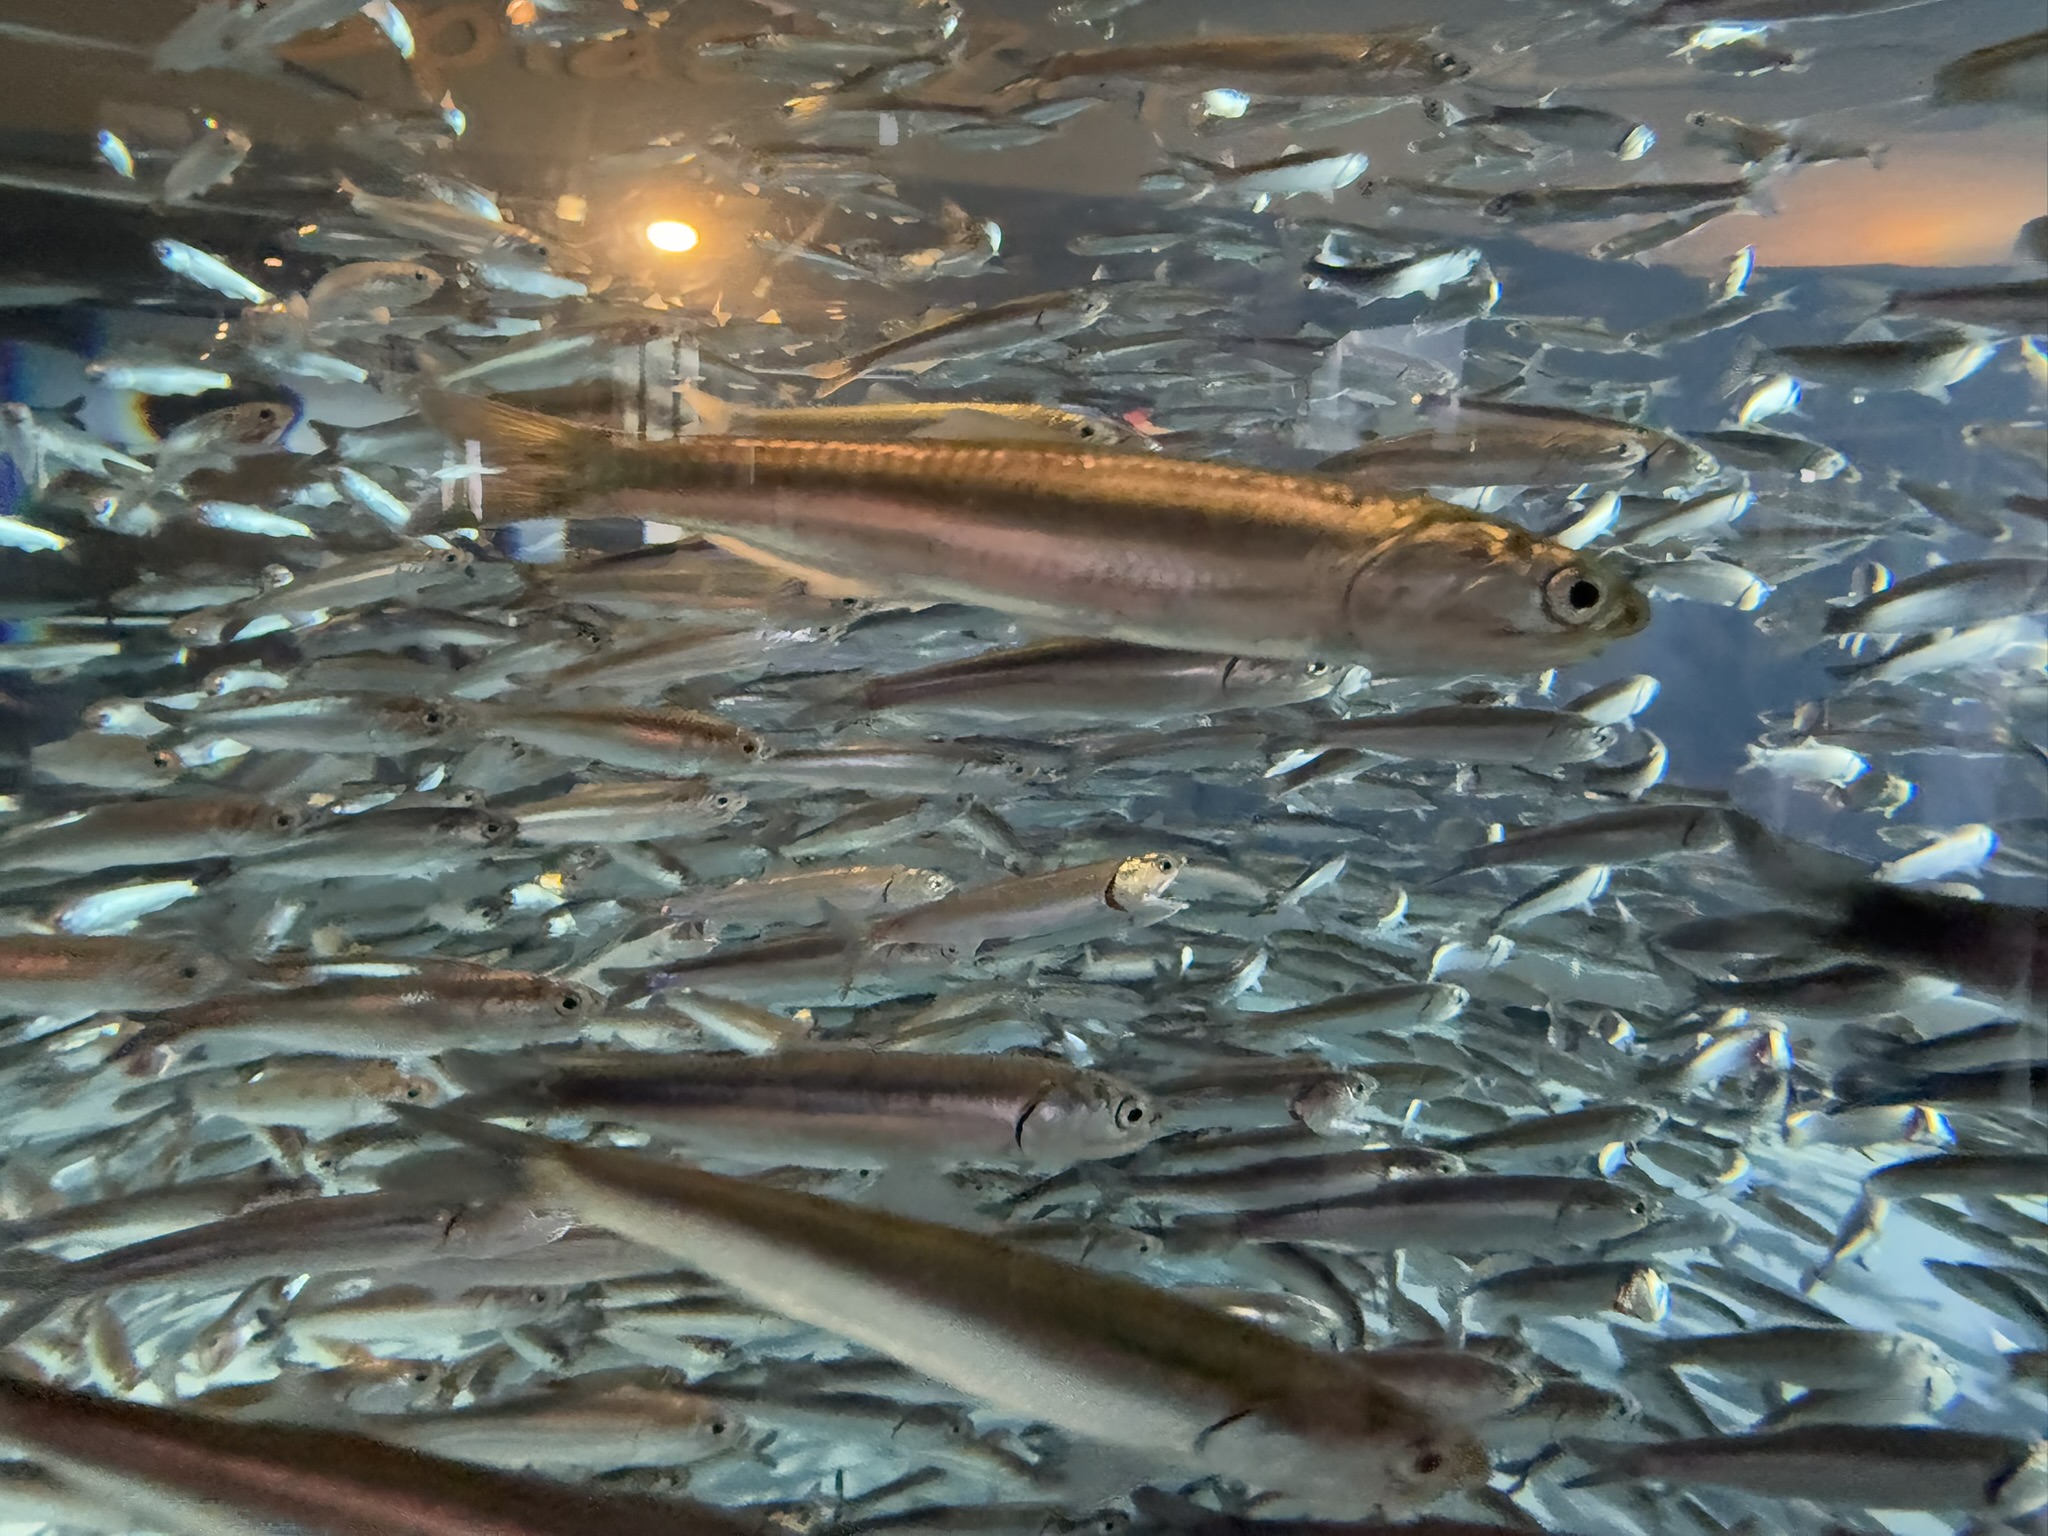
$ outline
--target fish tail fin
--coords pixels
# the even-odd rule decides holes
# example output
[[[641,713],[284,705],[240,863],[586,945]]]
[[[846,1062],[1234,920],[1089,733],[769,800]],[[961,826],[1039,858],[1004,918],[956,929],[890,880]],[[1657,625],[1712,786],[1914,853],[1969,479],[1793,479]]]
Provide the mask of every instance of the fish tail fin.
[[[495,1102],[502,1098],[508,1100],[519,1096],[516,1091],[531,1084],[534,1075],[530,1066],[494,1053],[470,1049],[457,1048],[445,1051],[437,1058],[442,1074],[465,1096],[444,1108],[473,1118],[502,1112]]]
[[[1718,392],[1723,398],[1732,396],[1755,384],[1760,377],[1759,366],[1765,350],[1762,344],[1752,337],[1744,336],[1737,341],[1728,367],[1722,377]]]
[[[1110,1202],[1109,1185],[1122,1182],[1113,1169],[1092,1169],[1086,1174],[1069,1167],[1015,1193],[1003,1201],[1000,1208],[1005,1219],[1021,1217],[1028,1219],[1063,1202],[1061,1197],[1083,1197],[1092,1191],[1099,1193],[1105,1204]]]
[[[683,382],[675,386],[676,393],[689,408],[703,431],[713,435],[731,435],[734,413],[731,407],[688,382]]]
[[[67,1266],[64,1261],[32,1249],[21,1249],[0,1259],[0,1303],[5,1303],[5,1314],[0,1316],[0,1347],[9,1346],[34,1329],[72,1298],[72,1292],[56,1280]]]
[[[1735,210],[1763,217],[1776,217],[1780,211],[1780,204],[1775,194],[1760,176],[1734,205]]]
[[[609,435],[593,428],[508,406],[489,399],[431,389],[422,393],[419,407],[427,420],[458,444],[477,442],[486,468],[496,471],[487,478],[487,495],[499,520],[510,521],[560,508],[589,483],[588,469],[612,450]]]
[[[858,381],[865,374],[852,361],[842,359],[824,363],[812,365],[804,370],[809,376],[822,381],[814,399],[821,402],[833,396],[840,390]]]
[[[1188,206],[1200,202],[1214,192],[1226,167],[1193,155],[1169,152],[1165,168],[1142,177],[1141,187],[1147,191],[1179,195],[1178,206]]]
[[[808,377],[827,382],[838,381],[842,383],[851,381],[850,377],[854,372],[853,364],[848,359],[835,359],[809,365],[802,370]]]
[[[842,995],[850,994],[859,977],[863,962],[869,958],[875,946],[870,932],[857,915],[827,900],[820,899],[819,904],[822,924],[843,947],[843,965],[839,977]]]
[[[1597,40],[1602,43],[1611,43],[1637,37],[1650,22],[1642,17],[1629,17],[1617,22],[1597,35]]]
[[[550,1156],[558,1144],[548,1138],[499,1126],[463,1113],[394,1101],[385,1106],[393,1118],[412,1130],[436,1133],[456,1142],[495,1154],[514,1164],[524,1164],[535,1158]]]
[[[1562,1486],[1569,1489],[1596,1487],[1628,1480],[1630,1475],[1624,1460],[1616,1455],[1614,1445],[1596,1440],[1577,1437],[1563,1437],[1558,1442],[1559,1449],[1565,1454],[1592,1464],[1591,1470],[1565,1482]]]

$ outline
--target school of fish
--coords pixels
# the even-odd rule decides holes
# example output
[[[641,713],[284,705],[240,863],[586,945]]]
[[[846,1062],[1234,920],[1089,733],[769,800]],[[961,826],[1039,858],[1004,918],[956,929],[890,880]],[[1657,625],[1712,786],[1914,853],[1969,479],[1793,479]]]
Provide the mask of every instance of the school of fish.
[[[600,86],[596,63],[676,58],[718,90],[547,188],[480,184],[464,77],[438,64],[428,0],[201,0],[140,43],[0,22],[8,47],[104,57],[186,94],[190,121],[114,108],[59,193],[148,212],[166,312],[84,360],[78,398],[0,405],[0,1495],[4,1532],[378,1536],[1413,1536],[2015,1533],[2048,1529],[2048,231],[2036,218],[1997,268],[1775,272],[1747,245],[1699,286],[1665,248],[1772,209],[1809,166],[1882,159],[1887,147],[1786,103],[1883,25],[1932,45],[1901,123],[2048,129],[2048,32],[1950,50],[1927,0],[1532,1],[1420,26],[1191,28],[1162,0],[796,0],[765,7],[528,0],[477,8],[527,60]],[[1006,232],[918,153],[1002,159],[1136,135],[1153,150],[1115,197],[1073,194]],[[1547,25],[1659,90],[1655,119],[1517,62]],[[237,117],[226,79],[342,119],[310,160]],[[702,227],[681,238],[602,228],[607,199],[657,171]]]

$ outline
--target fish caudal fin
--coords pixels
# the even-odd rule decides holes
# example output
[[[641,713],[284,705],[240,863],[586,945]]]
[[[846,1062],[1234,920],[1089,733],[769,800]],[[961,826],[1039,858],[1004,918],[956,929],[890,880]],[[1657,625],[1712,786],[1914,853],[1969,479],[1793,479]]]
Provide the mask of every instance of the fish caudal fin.
[[[64,1261],[33,1250],[21,1249],[0,1259],[0,1305],[4,1305],[4,1313],[0,1313],[0,1348],[11,1344],[34,1329],[77,1294],[61,1284],[59,1279],[66,1267]]]
[[[514,521],[560,509],[588,485],[588,467],[612,448],[609,436],[599,430],[477,397],[444,391],[425,391],[420,400],[422,414],[461,448],[476,443],[482,466],[486,501],[494,521]]]

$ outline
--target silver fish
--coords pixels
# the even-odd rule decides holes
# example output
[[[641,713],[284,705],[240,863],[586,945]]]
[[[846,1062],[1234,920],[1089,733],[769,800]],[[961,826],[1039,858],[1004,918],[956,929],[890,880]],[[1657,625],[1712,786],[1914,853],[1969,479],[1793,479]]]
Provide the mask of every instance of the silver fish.
[[[1484,1457],[1468,1437],[1444,1428],[1344,1356],[1325,1356],[1162,1290],[1009,1247],[982,1235],[812,1197],[769,1190],[619,1152],[577,1148],[497,1132],[453,1118],[432,1122],[467,1139],[484,1137],[518,1159],[531,1179],[588,1214],[650,1237],[725,1283],[798,1319],[841,1333],[977,1397],[1167,1461],[1233,1472],[1331,1511],[1414,1505],[1483,1472]],[[1026,1360],[1061,1362],[1056,1379],[1016,1367]],[[846,1305],[856,1283],[864,1303]]]

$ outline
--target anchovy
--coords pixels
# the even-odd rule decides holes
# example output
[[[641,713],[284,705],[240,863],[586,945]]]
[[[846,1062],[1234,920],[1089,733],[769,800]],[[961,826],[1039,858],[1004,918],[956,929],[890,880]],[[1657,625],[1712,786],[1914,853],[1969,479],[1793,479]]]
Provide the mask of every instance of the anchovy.
[[[801,1321],[827,1328],[990,1403],[1181,1465],[1218,1471],[1284,1490],[1327,1511],[1362,1514],[1383,1505],[1412,1506],[1484,1473],[1484,1455],[1470,1438],[1440,1425],[1348,1357],[1324,1355],[1154,1287],[1014,1248],[980,1234],[812,1196],[777,1191],[622,1152],[566,1146],[408,1108],[406,1118],[504,1150],[537,1185],[591,1217],[653,1240],[727,1285]]]
[[[1178,648],[1431,669],[1527,665],[1531,657],[1584,654],[1648,621],[1642,598],[1590,556],[1557,556],[1523,535],[1422,500],[1363,496],[1340,483],[1142,456],[903,443],[867,445],[690,438],[644,448],[487,403],[443,394],[429,408],[454,439],[481,441],[500,470],[491,487],[501,506],[630,505],[709,528],[750,555],[791,571],[820,569],[907,595],[973,601],[1069,622],[1076,632]]]

